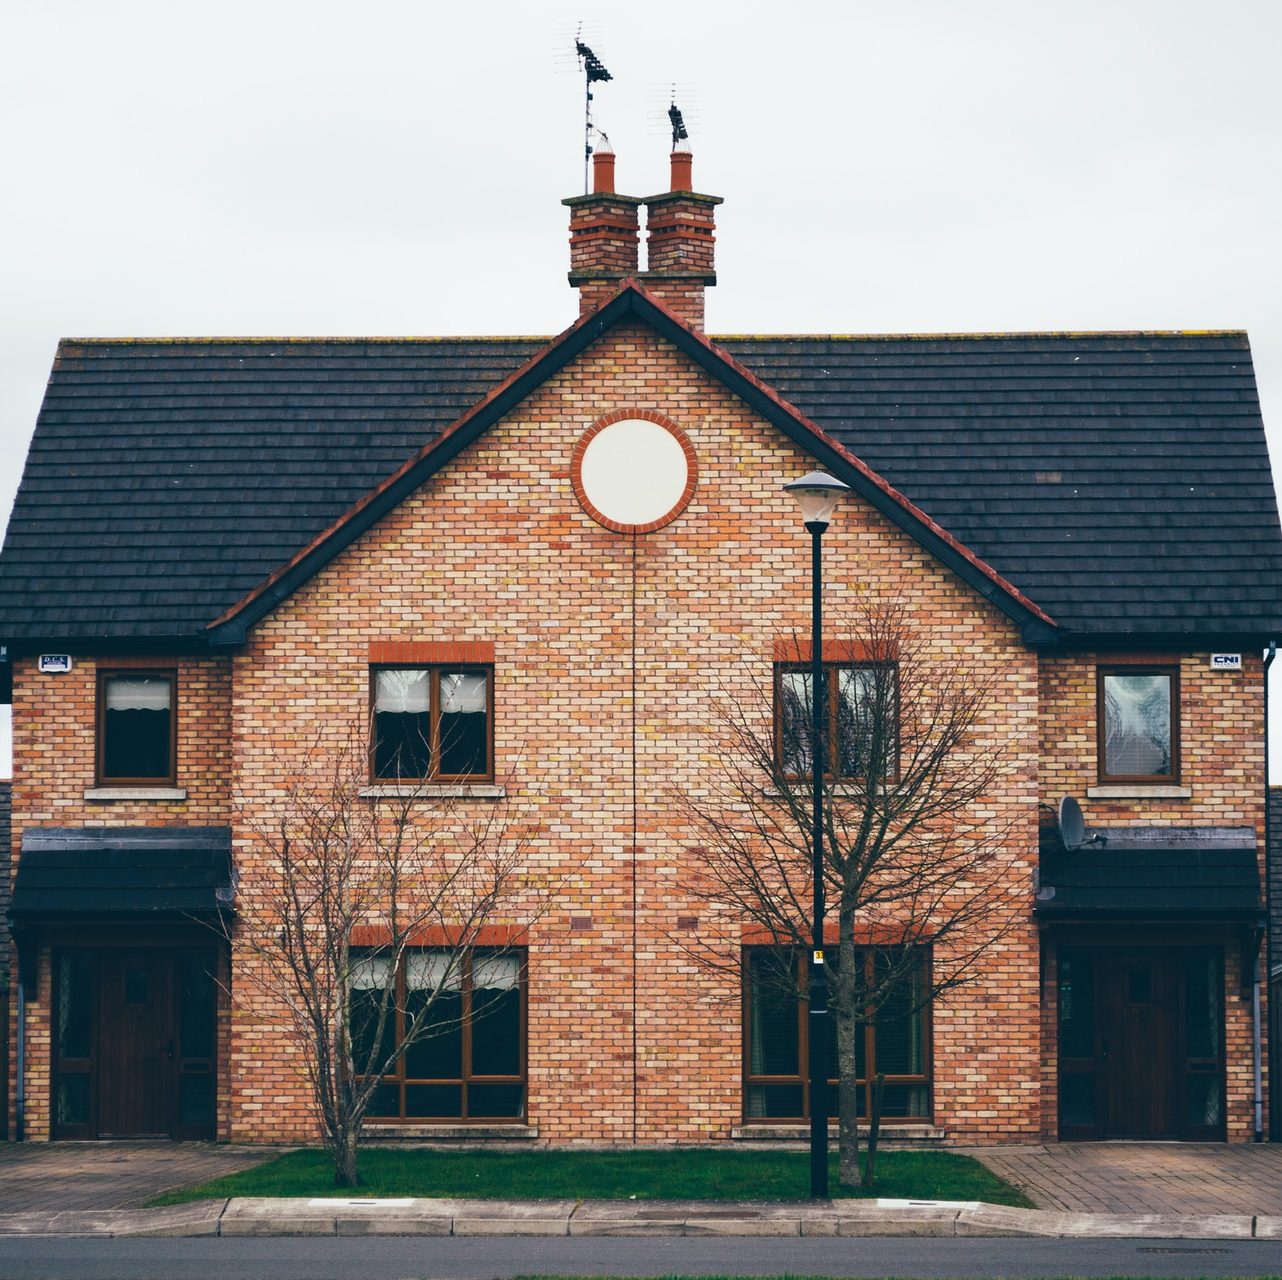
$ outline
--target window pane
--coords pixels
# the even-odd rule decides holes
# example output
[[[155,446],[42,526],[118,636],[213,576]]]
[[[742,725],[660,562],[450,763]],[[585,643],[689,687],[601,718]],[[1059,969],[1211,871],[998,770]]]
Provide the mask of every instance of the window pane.
[[[910,971],[894,975],[892,969],[903,963],[901,957],[883,959],[879,955],[877,963],[884,975],[882,997],[875,1018],[875,1032],[876,1072],[888,1075],[910,1075],[924,1073],[924,1010],[917,1007],[923,998],[923,974],[920,964],[915,962]]]
[[[810,672],[784,671],[779,674],[779,707],[782,764],[784,774],[802,776],[810,773],[812,758],[811,741],[812,737],[811,682]]]
[[[798,1033],[798,995],[792,954],[757,950],[749,953],[749,1070],[752,1075],[797,1075],[800,1069]]]
[[[838,772],[840,776],[856,778],[866,776],[874,726],[873,716],[879,703],[876,671],[869,668],[844,668],[839,671],[837,711],[837,730]]]
[[[474,982],[472,1012],[472,1052],[471,1075],[520,1075],[520,992],[518,987],[477,988]]]
[[[440,717],[440,773],[447,776],[484,774],[488,772],[487,728],[488,716],[487,677],[483,674],[459,672],[441,672],[440,677],[441,712]]]
[[[215,1119],[215,1100],[214,1078],[213,1074],[186,1074],[180,1077],[179,1092],[179,1123],[183,1126],[213,1126]]]
[[[462,1116],[462,1089],[460,1085],[407,1085],[405,1089],[406,1099],[406,1116],[414,1118],[454,1118]]]
[[[375,1087],[366,1111],[367,1117],[398,1117],[400,1113],[400,1085],[393,1083],[382,1082]]]
[[[882,1119],[907,1119],[927,1117],[929,1113],[929,1091],[925,1085],[887,1082],[882,1087]]]
[[[1069,952],[1060,954],[1058,962],[1059,1008],[1059,1051],[1061,1058],[1093,1058],[1095,1053],[1093,971],[1092,957]]]
[[[1104,678],[1104,702],[1105,771],[1110,776],[1169,777],[1174,773],[1171,730],[1171,676],[1164,674],[1152,675],[1106,674]]]
[[[1199,951],[1190,954],[1185,961],[1187,1020],[1186,1056],[1190,1058],[1218,1058],[1220,1053],[1220,1033],[1221,1021],[1220,998],[1221,992],[1220,959],[1217,953]]]
[[[389,1000],[382,1037],[378,1044],[378,1052],[371,1058],[375,1045],[381,1004],[386,986],[392,976],[388,957],[377,955],[363,955],[353,958],[349,974],[349,1032],[352,1041],[353,1061],[358,1072],[368,1069],[381,1073],[395,1046],[395,1009],[393,1000]]]
[[[102,770],[105,778],[168,779],[171,775],[172,678],[163,676],[108,677],[104,682],[105,708],[103,718]]]
[[[1096,1124],[1095,1113],[1095,1076],[1088,1073],[1063,1074],[1060,1081],[1059,1122],[1062,1127],[1079,1127],[1094,1128]]]
[[[1220,1081],[1218,1074],[1189,1074],[1187,1078],[1186,1095],[1186,1124],[1191,1127],[1209,1127],[1216,1128],[1221,1124]]]
[[[60,1125],[87,1125],[89,1121],[89,1089],[90,1077],[86,1075],[63,1075],[58,1078],[56,1087],[55,1110],[56,1122]]]
[[[407,1027],[422,1023],[424,1037],[409,1047],[405,1055],[405,1075],[407,1079],[460,1079],[462,1075],[462,992],[442,988],[433,996],[427,988],[406,990],[405,1021]]]
[[[57,1051],[60,1059],[77,1059],[90,1057],[91,1052],[93,1013],[93,971],[92,956],[85,952],[70,952],[58,956],[58,1004]]]
[[[469,1084],[467,1089],[468,1109],[469,1118],[485,1117],[504,1118],[520,1118],[524,1113],[524,1086],[520,1084]]]
[[[760,1119],[795,1119],[804,1116],[803,1089],[802,1085],[765,1085],[755,1084],[748,1087],[745,1113],[749,1118]]]
[[[375,727],[374,774],[380,778],[425,778],[430,772],[430,718],[427,713],[410,714],[375,713]]]
[[[179,1042],[180,1056],[188,1058],[212,1058],[214,1054],[214,1041],[216,1014],[215,1006],[214,953],[203,951],[183,952],[180,958],[180,1004],[179,1011],[180,1027]]]

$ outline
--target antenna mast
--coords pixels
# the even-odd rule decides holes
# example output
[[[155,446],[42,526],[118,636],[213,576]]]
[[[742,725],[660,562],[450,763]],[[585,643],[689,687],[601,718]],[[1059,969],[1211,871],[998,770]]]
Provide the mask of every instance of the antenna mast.
[[[592,85],[597,82],[607,82],[614,78],[591,49],[576,36],[575,44],[576,54],[585,75],[585,140],[584,163],[584,193],[589,194],[589,165],[593,149],[591,144],[592,122],[592,104],[593,100]]]

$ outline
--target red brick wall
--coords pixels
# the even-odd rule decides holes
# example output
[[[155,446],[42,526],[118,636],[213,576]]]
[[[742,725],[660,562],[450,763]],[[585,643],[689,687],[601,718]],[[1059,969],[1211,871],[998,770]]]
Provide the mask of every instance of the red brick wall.
[[[14,757],[12,855],[16,871],[24,829],[40,826],[138,825],[224,825],[230,822],[230,711],[231,661],[208,659],[146,659],[147,667],[177,671],[177,787],[187,790],[186,800],[86,801],[85,792],[95,788],[97,662],[92,658],[77,658],[70,673],[40,675],[35,657],[14,662]],[[49,948],[39,951],[39,995],[27,1003],[25,1136],[38,1141],[49,1138],[50,1000]],[[11,1127],[16,1105],[16,1072],[9,1073]],[[101,660],[103,668],[118,668],[122,660],[112,657]],[[11,1017],[16,1019],[17,1000],[11,1002]],[[131,939],[122,931],[121,942],[126,945]],[[16,1022],[10,1031],[16,1044]]]
[[[1062,796],[1074,796],[1081,805],[1088,828],[1139,826],[1250,826],[1256,831],[1262,887],[1265,874],[1263,691],[1263,665],[1259,654],[1244,653],[1241,672],[1212,671],[1209,652],[1153,657],[1154,662],[1179,664],[1180,764],[1179,795],[1163,794],[1172,789],[1100,783],[1097,745],[1097,667],[1135,659],[1109,650],[1050,656],[1041,660],[1041,752],[1039,789],[1046,821]],[[1228,1140],[1247,1140],[1253,1132],[1252,1015],[1250,995],[1242,995],[1240,947],[1225,947],[1225,1030],[1228,1059],[1226,1112]],[[1045,1133],[1056,1133],[1056,996],[1052,965],[1048,966],[1044,999],[1043,1060]],[[1188,943],[1199,941],[1191,932]]]
[[[689,843],[674,796],[703,784],[709,761],[710,701],[769,679],[775,640],[809,628],[808,540],[781,483],[812,468],[812,461],[642,326],[614,329],[258,626],[235,666],[234,729],[238,846],[244,859],[241,910],[254,911],[251,828],[271,811],[285,761],[318,740],[334,743],[366,712],[371,641],[492,641],[496,656],[496,759],[515,809],[538,826],[530,860],[558,887],[551,911],[532,930],[529,957],[529,1118],[550,1141],[688,1141],[726,1137],[742,1115],[738,984],[693,964],[679,944],[703,908],[678,888]],[[1035,837],[1036,665],[1010,622],[960,584],[874,511],[851,499],[825,538],[830,619],[866,597],[908,594],[935,658],[995,671],[1001,687],[983,730],[1011,744],[1019,765],[989,807],[992,825],[1014,824],[1005,854],[1013,880],[1030,886]],[[1038,1132],[1037,939],[1023,906],[1017,925],[974,986],[951,994],[934,1015],[937,1118],[954,1137],[1033,1138]],[[610,532],[591,522],[573,497],[568,469],[574,444],[601,415],[628,406],[660,412],[683,427],[699,456],[699,486],[683,516],[640,539]],[[262,992],[240,979],[233,1037],[233,1138],[308,1137],[314,1126],[281,1030],[268,1019]]]

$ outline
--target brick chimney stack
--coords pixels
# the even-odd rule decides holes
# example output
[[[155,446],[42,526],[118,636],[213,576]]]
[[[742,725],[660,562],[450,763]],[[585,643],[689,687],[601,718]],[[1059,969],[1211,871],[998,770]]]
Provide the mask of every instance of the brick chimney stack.
[[[642,199],[617,194],[614,189],[615,154],[605,142],[593,153],[593,193],[562,200],[571,210],[570,221],[571,269],[567,279],[580,293],[580,315],[586,314],[614,294],[622,280],[637,275],[639,255],[639,209]]]
[[[714,263],[715,227],[714,210],[723,198],[695,193],[692,189],[692,153],[682,146],[672,152],[670,189],[667,193],[647,198],[647,270],[639,277],[643,284],[695,329],[702,331],[704,327],[704,289],[716,283]]]

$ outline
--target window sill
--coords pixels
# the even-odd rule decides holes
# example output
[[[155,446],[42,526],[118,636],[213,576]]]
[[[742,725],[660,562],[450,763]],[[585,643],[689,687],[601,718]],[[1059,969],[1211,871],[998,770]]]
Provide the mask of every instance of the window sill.
[[[828,783],[825,787],[825,796],[848,797],[856,797],[864,793],[862,789],[858,784],[834,784]],[[811,794],[812,787],[809,779],[800,779],[790,794],[797,795],[804,795],[808,800]],[[762,796],[767,799],[780,800],[785,798],[785,793],[778,788],[773,786],[762,788]]]
[[[755,1123],[733,1126],[730,1138],[735,1141],[808,1142],[809,1125],[780,1123]],[[881,1142],[911,1142],[942,1141],[946,1136],[946,1131],[925,1121],[903,1123],[883,1121],[880,1131]],[[838,1137],[838,1125],[834,1122],[829,1127],[829,1138]],[[866,1121],[860,1121],[861,1133],[866,1132]]]
[[[1087,799],[1192,799],[1192,787],[1175,785],[1155,784],[1106,784],[1086,788]]]
[[[490,784],[433,784],[411,783],[386,783],[371,785],[360,789],[360,798],[449,799],[457,798],[490,799],[505,799],[507,790],[502,786]]]
[[[539,1132],[537,1125],[518,1123],[507,1124],[497,1123],[383,1123],[367,1120],[363,1128],[363,1139],[368,1140],[412,1140],[420,1142],[434,1142],[467,1140],[488,1141],[512,1140],[525,1141],[537,1139]]]
[[[187,788],[175,787],[95,787],[84,790],[83,799],[88,802],[166,801],[185,801],[187,797]]]

